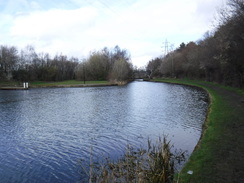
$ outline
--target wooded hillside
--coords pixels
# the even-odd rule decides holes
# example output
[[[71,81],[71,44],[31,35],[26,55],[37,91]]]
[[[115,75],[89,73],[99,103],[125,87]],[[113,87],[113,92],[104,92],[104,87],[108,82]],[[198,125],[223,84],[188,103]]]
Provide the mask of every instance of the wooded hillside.
[[[207,32],[202,39],[196,42],[183,43],[175,50],[169,53],[165,57],[152,59],[146,67],[148,75],[151,77],[172,77],[181,78],[202,79],[209,81],[216,82],[232,86],[243,87],[244,83],[244,4],[243,0],[229,0],[227,9],[221,9],[218,14],[219,16],[218,20],[216,24],[216,28],[214,32]]]

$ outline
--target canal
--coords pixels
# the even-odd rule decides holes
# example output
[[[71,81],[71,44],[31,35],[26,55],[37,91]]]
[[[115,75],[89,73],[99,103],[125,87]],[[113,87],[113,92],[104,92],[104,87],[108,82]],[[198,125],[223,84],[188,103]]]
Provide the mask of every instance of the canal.
[[[93,149],[93,158],[98,161],[102,158],[110,157],[114,159],[118,158],[124,151],[128,144],[138,147],[145,147],[149,137],[153,142],[160,136],[166,135],[168,139],[175,148],[187,151],[189,155],[193,150],[200,137],[203,123],[206,115],[208,105],[207,100],[207,93],[203,90],[187,86],[137,81],[135,81],[124,86],[81,88],[44,88],[16,91],[8,91],[0,90],[0,178],[1,182],[30,182],[34,183],[51,182],[76,182],[82,179],[80,160],[89,161],[91,146]]]

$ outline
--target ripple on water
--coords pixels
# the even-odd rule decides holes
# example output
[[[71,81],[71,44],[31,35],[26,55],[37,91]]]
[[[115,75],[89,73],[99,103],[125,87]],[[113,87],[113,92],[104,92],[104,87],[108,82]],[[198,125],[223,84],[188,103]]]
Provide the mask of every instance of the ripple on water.
[[[104,157],[118,158],[124,151],[128,143],[138,147],[142,146],[146,146],[148,137],[153,140],[165,134],[177,148],[191,152],[199,139],[203,122],[207,111],[207,97],[206,93],[200,90],[189,87],[159,83],[139,82],[132,82],[126,86],[116,87],[44,89],[33,89],[26,91],[0,91],[0,172],[0,179],[4,182],[75,182],[81,179],[81,172],[80,160],[84,160],[83,164],[89,161],[92,146],[93,159],[98,160]]]

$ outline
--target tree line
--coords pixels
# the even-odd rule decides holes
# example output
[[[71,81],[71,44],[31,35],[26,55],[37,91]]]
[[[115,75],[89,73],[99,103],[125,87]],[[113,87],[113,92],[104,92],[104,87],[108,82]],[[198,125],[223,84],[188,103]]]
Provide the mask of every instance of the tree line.
[[[214,32],[207,32],[202,39],[196,42],[183,43],[176,49],[172,51],[165,56],[156,58],[149,61],[146,67],[147,74],[149,78],[156,77],[169,77],[182,78],[203,79],[207,81],[216,82],[232,86],[243,87],[244,83],[244,5],[243,0],[229,0],[227,9],[222,9],[219,13],[219,19]]]
[[[133,66],[131,62],[130,61],[130,56],[129,52],[125,49],[121,49],[119,46],[115,46],[113,49],[109,49],[106,47],[99,51],[95,51],[91,53],[89,58],[78,65],[75,69],[75,74],[77,79],[82,80],[109,80],[113,82],[121,82],[126,81],[131,78],[132,78],[133,72]]]
[[[120,82],[125,81],[132,77],[132,71],[133,67],[130,61],[130,53],[125,49],[121,49],[118,45],[111,49],[106,48],[106,47],[99,51],[95,51],[91,52],[88,58],[81,61],[77,58],[73,57],[69,58],[65,55],[60,54],[56,54],[53,58],[47,53],[36,53],[36,52],[33,46],[29,45],[19,51],[15,46],[8,46],[0,45],[0,80],[34,81],[59,81],[76,79],[79,80],[109,80],[115,82]]]

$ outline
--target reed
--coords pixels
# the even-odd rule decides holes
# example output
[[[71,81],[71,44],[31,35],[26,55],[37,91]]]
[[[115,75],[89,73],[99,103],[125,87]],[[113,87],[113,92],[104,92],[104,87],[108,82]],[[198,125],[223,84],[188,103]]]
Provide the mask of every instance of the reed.
[[[159,183],[171,183],[173,182],[176,169],[175,167],[175,163],[179,163],[185,160],[184,152],[179,152],[175,154],[171,153],[171,147],[170,142],[165,139],[164,137],[162,141],[160,137],[159,140],[153,145],[149,139],[147,149],[139,148],[141,149],[135,149],[133,146],[127,145],[126,150],[123,156],[118,161],[113,161],[107,158],[105,163],[102,164],[90,162],[89,168],[90,172],[89,173],[86,171],[89,178],[89,182],[100,183],[148,183],[152,182],[153,183],[161,182]]]

